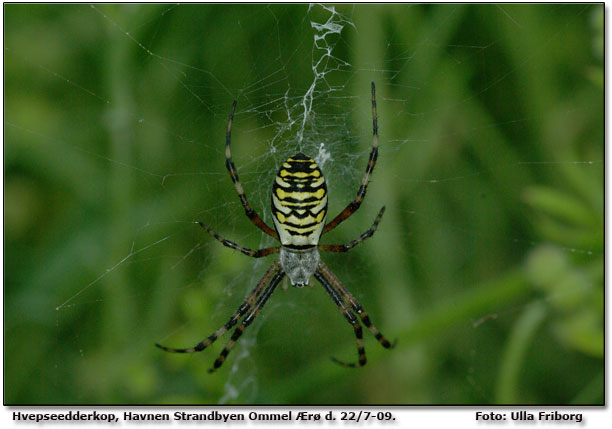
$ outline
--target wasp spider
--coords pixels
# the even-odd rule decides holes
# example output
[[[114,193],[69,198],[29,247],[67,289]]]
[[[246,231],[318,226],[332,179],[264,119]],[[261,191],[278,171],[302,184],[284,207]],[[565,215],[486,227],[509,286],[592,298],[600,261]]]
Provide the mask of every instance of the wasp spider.
[[[319,251],[346,252],[373,235],[383,215],[385,207],[380,210],[372,226],[358,238],[346,244],[340,245],[319,244],[320,236],[332,230],[358,210],[363,200],[369,180],[376,163],[378,152],[378,138],[375,93],[375,86],[372,82],[373,143],[364,177],[354,200],[330,222],[326,223],[327,211],[327,189],[324,176],[312,158],[301,153],[292,156],[283,163],[275,179],[272,190],[271,205],[275,229],[270,228],[249,204],[231,157],[231,128],[237,101],[233,102],[226,133],[226,165],[247,217],[263,232],[280,241],[281,245],[257,250],[248,249],[223,238],[203,223],[199,222],[200,226],[224,245],[256,259],[278,252],[280,256],[270,267],[252,291],[226,324],[192,348],[177,349],[155,344],[162,350],[175,353],[189,353],[202,351],[233,327],[243,318],[210,370],[211,373],[222,365],[238,339],[259,313],[285,275],[289,277],[293,286],[300,288],[307,285],[313,275],[321,284],[348,322],[352,325],[356,337],[358,356],[358,363],[346,363],[333,359],[339,364],[350,367],[362,366],[367,363],[360,320],[370,331],[384,348],[392,348],[391,344],[372,323],[363,308],[320,258]]]

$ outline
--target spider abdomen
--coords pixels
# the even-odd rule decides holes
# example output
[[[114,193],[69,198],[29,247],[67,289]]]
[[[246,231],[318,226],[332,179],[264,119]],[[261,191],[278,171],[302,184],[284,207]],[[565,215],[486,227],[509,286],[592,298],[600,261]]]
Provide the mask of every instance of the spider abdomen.
[[[275,179],[271,200],[274,224],[278,233],[282,245],[288,248],[296,250],[303,250],[317,245],[326,220],[327,210],[327,189],[325,179],[321,171],[313,159],[306,155],[299,153],[284,161]]]

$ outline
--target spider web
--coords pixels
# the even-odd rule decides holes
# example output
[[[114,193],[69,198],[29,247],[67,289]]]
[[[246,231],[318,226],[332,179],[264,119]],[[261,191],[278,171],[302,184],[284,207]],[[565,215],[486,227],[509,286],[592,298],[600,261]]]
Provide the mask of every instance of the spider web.
[[[534,197],[527,187],[556,175],[603,177],[603,149],[586,117],[600,111],[570,99],[547,113],[546,101],[519,109],[521,101],[505,101],[502,86],[541,71],[540,59],[548,50],[561,54],[566,37],[597,11],[591,5],[555,9],[561,16],[538,42],[528,39],[530,29],[540,25],[519,9],[490,5],[483,9],[453,5],[419,8],[405,5],[399,16],[381,15],[388,26],[371,24],[361,6],[283,5],[232,7],[216,5],[93,5],[54,9],[61,18],[49,31],[56,50],[32,51],[22,37],[28,26],[8,24],[4,62],[35,77],[32,93],[67,93],[56,106],[41,105],[29,116],[20,114],[37,97],[26,97],[5,115],[8,202],[15,200],[15,207],[38,208],[37,203],[18,197],[38,173],[14,173],[26,149],[34,166],[43,156],[57,172],[53,190],[68,200],[74,191],[80,206],[57,204],[59,212],[84,210],[92,226],[67,225],[55,233],[69,238],[70,246],[58,246],[43,268],[15,277],[34,288],[6,292],[9,303],[35,303],[31,318],[67,342],[52,347],[52,383],[57,387],[74,368],[64,362],[64,354],[80,355],[79,377],[110,397],[115,387],[83,374],[104,368],[110,347],[121,347],[112,363],[135,371],[138,381],[126,397],[183,402],[196,397],[210,380],[205,373],[221,347],[167,364],[178,380],[166,387],[171,394],[145,395],[154,365],[139,366],[154,342],[180,347],[195,344],[223,323],[258,281],[271,260],[252,260],[228,250],[201,231],[195,222],[203,221],[224,237],[253,249],[275,244],[247,221],[224,166],[224,138],[231,101],[239,101],[232,129],[233,158],[250,203],[270,226],[269,192],[280,163],[298,151],[311,155],[325,173],[330,191],[330,213],[336,214],[353,198],[365,170],[371,143],[370,81],[376,82],[381,152],[363,207],[325,242],[346,243],[367,229],[382,205],[388,205],[379,233],[348,255],[325,255],[326,260],[372,315],[376,324],[387,334],[416,321],[420,303],[444,294],[449,283],[468,291],[473,276],[483,282],[511,266],[526,263],[547,251],[549,239],[524,225],[495,226],[495,216]],[[205,401],[252,403],[262,399],[262,378],[271,373],[259,357],[287,342],[304,353],[288,355],[281,371],[289,371],[317,356],[335,354],[334,341],[353,345],[346,323],[319,290],[291,290],[275,295],[229,356],[221,384]],[[466,323],[473,332],[462,376],[471,386],[469,394],[475,402],[491,401],[490,380],[478,376],[489,351],[480,339],[504,327],[543,299],[537,295],[502,311],[482,314]],[[508,43],[507,31],[499,36],[470,34],[453,39],[459,25],[493,9],[496,23],[525,38],[526,50]],[[602,253],[587,240],[555,243],[553,257],[595,265]],[[545,150],[515,140],[539,131],[541,122],[549,122],[547,138],[556,137],[566,146],[555,159]],[[67,22],[83,49],[77,62],[61,60],[76,44],[60,37],[61,22]],[[569,130],[586,144],[575,149],[572,139],[549,130],[558,120],[584,124]],[[512,262],[482,260],[487,245],[506,247]],[[449,209],[476,205],[480,222],[446,216]],[[417,346],[405,353],[427,373],[426,351]],[[72,393],[72,402],[97,398],[85,387]],[[429,396],[413,392],[399,402],[426,401]],[[88,81],[80,67],[104,75]],[[439,258],[444,266],[431,274],[431,260]],[[435,24],[418,31],[418,17]],[[59,127],[40,117],[50,110]],[[416,29],[408,38],[399,30],[412,25]],[[526,179],[500,185],[506,176]],[[495,63],[505,49],[510,60]],[[89,312],[83,327],[74,321]],[[9,209],[8,223],[18,218]],[[491,189],[506,192],[498,199]],[[107,47],[95,48],[101,37]],[[435,236],[421,236],[421,227]],[[417,371],[407,379],[418,382]],[[369,341],[368,352],[379,346]],[[408,192],[411,200],[398,198]]]

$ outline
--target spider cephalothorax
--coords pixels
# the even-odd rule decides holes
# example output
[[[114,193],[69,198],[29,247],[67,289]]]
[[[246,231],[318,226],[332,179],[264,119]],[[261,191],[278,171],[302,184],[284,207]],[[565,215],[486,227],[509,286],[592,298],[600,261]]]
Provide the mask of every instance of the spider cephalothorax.
[[[346,252],[374,234],[384,212],[384,206],[379,212],[372,226],[358,238],[344,245],[331,245],[319,244],[320,237],[333,229],[357,211],[364,199],[370,176],[375,166],[378,154],[378,133],[374,82],[372,86],[373,142],[366,171],[360,187],[354,200],[330,222],[326,224],[327,212],[327,186],[322,172],[313,159],[299,152],[282,163],[273,185],[271,200],[274,229],[270,228],[250,206],[231,158],[231,128],[236,105],[234,100],[228,123],[226,137],[226,165],[246,214],[253,223],[265,233],[280,241],[281,245],[257,250],[248,249],[223,238],[203,223],[198,222],[207,232],[224,245],[256,258],[279,252],[279,257],[267,271],[253,290],[226,324],[192,348],[176,349],[156,344],[160,348],[168,352],[187,353],[202,351],[242,319],[214,364],[211,372],[220,367],[238,339],[258,314],[282,279],[287,274],[293,286],[300,287],[307,285],[313,276],[318,280],[347,320],[353,327],[357,342],[358,362],[349,364],[333,359],[344,366],[363,366],[366,362],[362,330],[359,320],[367,327],[383,347],[390,348],[391,344],[371,322],[368,315],[354,297],[320,259],[319,250],[335,252]]]

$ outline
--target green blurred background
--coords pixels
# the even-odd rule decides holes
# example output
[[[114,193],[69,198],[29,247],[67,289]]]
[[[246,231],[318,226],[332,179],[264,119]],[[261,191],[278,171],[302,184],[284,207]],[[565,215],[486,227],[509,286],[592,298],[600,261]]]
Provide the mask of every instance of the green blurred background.
[[[262,403],[266,404],[602,404],[604,396],[603,324],[604,234],[603,5],[339,5],[332,7],[297,5],[5,5],[4,350],[4,404]],[[316,157],[329,181],[331,214],[341,210],[353,197],[361,181],[371,143],[370,80],[377,84],[381,152],[364,205],[356,215],[322,240],[326,243],[348,243],[368,228],[382,204],[388,208],[375,236],[349,253],[322,256],[388,337],[399,339],[395,350],[383,350],[366,330],[367,367],[347,370],[329,359],[356,359],[354,332],[320,287],[277,291],[216,374],[207,373],[228,335],[205,352],[188,355],[165,354],[153,346],[157,342],[176,347],[192,346],[225,322],[273,260],[255,261],[220,245],[193,223],[201,219],[224,236],[251,248],[274,245],[246,219],[224,166],[224,131],[232,99],[239,99],[233,135],[234,160],[252,205],[269,221],[269,190],[280,163],[299,149]]]

